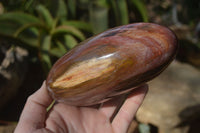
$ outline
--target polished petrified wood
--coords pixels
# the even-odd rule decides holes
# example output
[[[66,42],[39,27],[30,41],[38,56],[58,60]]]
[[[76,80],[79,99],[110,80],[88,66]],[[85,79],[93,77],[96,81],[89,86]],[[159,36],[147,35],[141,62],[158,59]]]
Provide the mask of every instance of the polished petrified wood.
[[[47,88],[54,99],[67,104],[79,106],[84,106],[91,105],[103,102],[115,96],[125,93],[138,86],[150,80],[162,72],[174,58],[178,48],[176,37],[172,31],[165,27],[156,24],[148,23],[136,23],[113,28],[86,40],[66,54],[57,61],[52,68],[48,76],[46,84],[47,84]]]

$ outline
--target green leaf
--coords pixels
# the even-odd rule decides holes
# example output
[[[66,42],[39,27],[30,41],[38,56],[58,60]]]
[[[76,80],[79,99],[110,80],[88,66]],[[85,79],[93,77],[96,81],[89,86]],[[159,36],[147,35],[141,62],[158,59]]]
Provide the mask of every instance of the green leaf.
[[[30,9],[34,2],[34,0],[27,0],[24,5],[24,9],[26,10]]]
[[[67,51],[67,50],[64,43],[60,42],[59,40],[55,40],[55,42],[57,46],[58,47],[51,48],[50,50],[50,54],[59,58],[68,52]]]
[[[38,5],[36,8],[37,11],[41,18],[45,23],[49,29],[51,29],[53,25],[53,18],[47,8],[42,5]]]
[[[59,58],[63,56],[63,53],[61,53],[59,48],[56,47],[56,48],[49,49],[51,50],[49,51],[51,55],[55,56],[55,57]]]
[[[37,31],[34,30],[36,29],[30,28],[29,30],[19,35],[17,38],[18,39],[24,43],[24,45],[28,45],[32,47],[37,47],[37,35],[38,35]],[[15,24],[14,22],[14,24],[10,22],[2,21],[0,21],[0,34],[7,36],[12,37],[14,38],[14,34],[20,27],[20,26]]]
[[[80,21],[74,21],[76,20],[72,21],[64,21],[63,24],[66,25],[72,26],[78,29],[89,32],[92,32],[92,28],[90,24],[89,23]]]
[[[49,112],[53,107],[56,102],[56,100],[52,100],[54,101],[47,107],[46,111]]]
[[[13,35],[16,30],[21,26],[19,25],[18,24],[6,21],[0,21],[0,33],[4,35],[11,36]]]
[[[40,20],[34,16],[32,16],[32,15],[21,12],[11,12],[9,13],[5,13],[0,15],[0,21],[4,21],[3,20],[9,21],[20,24],[35,23],[40,23]]]
[[[25,42],[23,39],[19,38],[14,38],[11,36],[4,35],[0,33],[1,38],[4,38],[6,40],[10,40],[10,42],[15,42],[11,44],[14,45],[22,47],[32,52],[35,51],[35,53],[38,49],[39,48],[35,45],[33,44],[37,44],[37,40],[35,38],[31,38],[26,36],[22,36],[25,37],[23,38],[29,41],[29,45],[26,40]]]
[[[66,4],[64,0],[58,0],[58,8],[56,14],[57,12],[56,17],[60,19],[62,20],[60,21],[64,21],[67,17],[67,8]]]
[[[128,24],[129,22],[128,11],[127,2],[124,0],[113,0],[111,1],[110,1],[115,15],[116,23],[117,25],[121,25]]]
[[[76,28],[72,26],[64,25],[60,25],[62,26],[58,26],[52,33],[53,37],[54,36],[58,34],[70,34],[76,37],[82,41],[85,40],[84,34],[79,30]]]
[[[89,7],[90,22],[91,22],[93,30],[93,34],[94,33],[96,34],[106,30],[107,28],[108,30],[108,7],[107,7],[105,2],[103,2],[104,0],[102,1],[97,1],[91,2],[90,6]]]
[[[70,49],[74,48],[78,43],[77,41],[73,36],[69,35],[65,35],[64,38],[66,46]]]
[[[62,55],[66,53],[67,51],[66,46],[65,48],[64,44],[57,40],[56,43],[60,51],[60,52]]]
[[[26,24],[22,26],[18,29],[15,31],[14,36],[15,37],[16,37],[22,32],[27,29],[30,29],[32,27],[36,27],[40,28],[45,29],[46,27],[40,24],[36,23],[30,23]],[[35,33],[37,32],[36,30]]]
[[[140,13],[144,22],[148,22],[148,15],[147,10],[144,4],[141,0],[131,0],[131,1],[136,7]]]
[[[33,23],[38,24],[40,24],[40,20],[34,16],[21,12],[9,12],[11,13],[7,13],[0,15],[0,32],[1,34],[14,37],[15,32],[22,27],[26,25],[29,25]],[[28,31],[24,32],[25,33],[21,35],[17,38],[19,39],[26,44],[30,45],[32,47],[36,47],[36,43],[37,45],[35,38],[36,40],[37,33],[36,29],[32,28],[29,28]]]
[[[73,19],[76,17],[76,0],[68,0],[68,8],[71,15]]]
[[[25,43],[27,45],[31,47],[38,48],[38,47],[37,43],[38,45],[37,36],[35,37],[24,34],[20,34],[22,35],[19,35],[18,39]]]
[[[51,31],[52,33],[57,26],[58,22],[58,18],[56,18],[55,20],[54,18],[52,25],[50,33],[51,35]]]
[[[48,71],[51,67],[51,62],[49,54],[51,43],[51,36],[50,35],[46,35],[43,39],[41,43],[41,48],[40,46],[41,50],[41,59],[43,64],[45,68],[45,70],[48,69]]]

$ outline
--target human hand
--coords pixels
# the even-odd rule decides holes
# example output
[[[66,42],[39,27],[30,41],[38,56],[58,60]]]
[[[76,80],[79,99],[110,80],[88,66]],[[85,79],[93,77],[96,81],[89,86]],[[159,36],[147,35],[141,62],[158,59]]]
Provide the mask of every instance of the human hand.
[[[41,88],[28,98],[28,99],[23,110],[19,121],[14,133],[126,133],[130,124],[135,116],[136,112],[141,104],[148,89],[147,85],[142,86],[133,90],[126,99],[123,99],[123,96],[116,97],[116,98],[103,104],[103,105],[98,108],[96,107],[80,107],[70,106],[63,103],[56,103],[53,107],[48,113],[45,109],[50,105],[53,100],[48,93],[44,82]],[[121,109],[115,114],[116,109],[118,109],[120,105]],[[120,104],[122,100],[125,100],[122,106]],[[114,113],[115,115],[112,121],[110,120]]]

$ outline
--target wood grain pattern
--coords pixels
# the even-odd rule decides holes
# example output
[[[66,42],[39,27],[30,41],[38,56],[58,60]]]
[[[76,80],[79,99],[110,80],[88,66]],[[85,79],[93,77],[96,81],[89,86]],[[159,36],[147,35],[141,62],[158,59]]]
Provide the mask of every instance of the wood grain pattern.
[[[54,99],[72,105],[83,106],[96,104],[111,98],[114,96],[130,91],[130,87],[136,87],[152,79],[161,73],[169,64],[174,58],[177,52],[178,46],[176,37],[172,31],[165,27],[156,24],[148,23],[136,23],[113,28],[86,40],[59,59],[52,68],[47,79],[47,88]]]

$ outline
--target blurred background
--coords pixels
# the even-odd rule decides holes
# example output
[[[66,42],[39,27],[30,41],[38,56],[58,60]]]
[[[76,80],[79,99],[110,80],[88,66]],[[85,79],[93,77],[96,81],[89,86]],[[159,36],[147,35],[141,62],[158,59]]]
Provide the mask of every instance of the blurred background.
[[[171,28],[176,34],[178,38],[180,46],[176,60],[158,77],[149,83],[150,89],[148,94],[142,106],[139,110],[129,129],[129,133],[200,133],[200,0],[47,0],[0,0],[0,99],[0,133],[10,133],[14,130],[27,97],[37,90],[45,79],[53,63],[60,57],[66,53],[80,42],[91,36],[99,33],[113,27],[126,24],[140,22],[151,22],[160,24]]]

